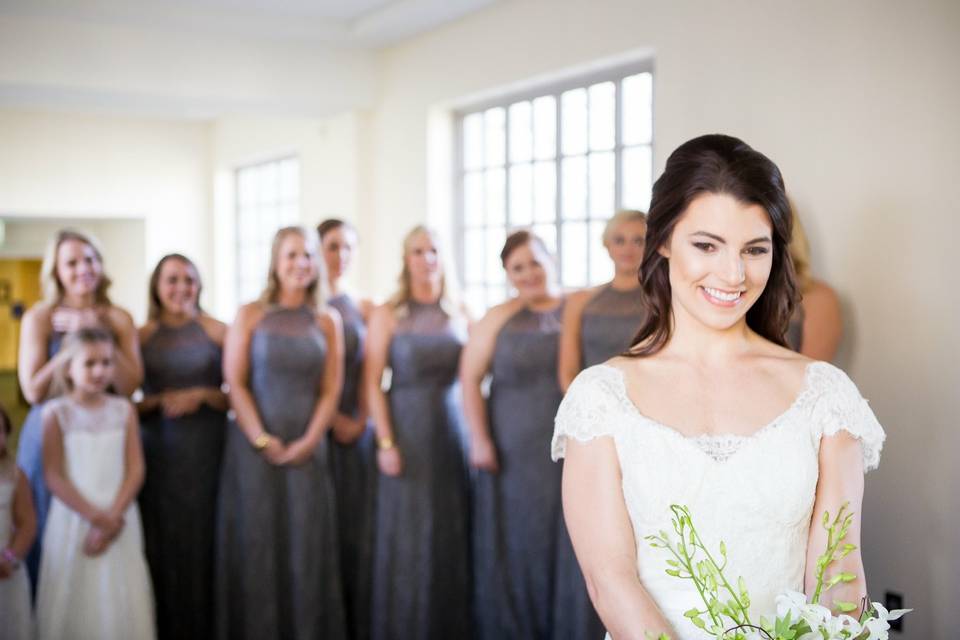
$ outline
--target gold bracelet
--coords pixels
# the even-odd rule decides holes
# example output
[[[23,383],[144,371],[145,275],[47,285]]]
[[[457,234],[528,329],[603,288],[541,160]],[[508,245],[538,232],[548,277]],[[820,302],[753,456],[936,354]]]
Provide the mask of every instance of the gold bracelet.
[[[253,446],[257,451],[261,451],[267,447],[270,441],[270,436],[266,432],[262,432],[253,440]]]
[[[377,439],[377,446],[379,450],[384,451],[392,449],[395,447],[395,441],[390,437],[381,437]]]

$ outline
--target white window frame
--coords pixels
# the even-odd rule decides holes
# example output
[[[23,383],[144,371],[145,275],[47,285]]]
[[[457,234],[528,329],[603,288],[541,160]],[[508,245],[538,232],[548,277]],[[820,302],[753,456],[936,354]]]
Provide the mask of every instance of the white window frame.
[[[615,83],[614,153],[614,205],[612,213],[623,208],[623,152],[625,148],[648,147],[651,160],[649,183],[652,187],[652,163],[655,141],[654,128],[654,66],[652,60],[645,60],[572,77],[555,83],[537,85],[525,90],[502,95],[490,100],[473,104],[455,111],[454,178],[454,195],[456,202],[453,228],[457,252],[463,259],[458,261],[459,277],[465,291],[472,286],[483,286],[485,306],[489,307],[493,301],[487,292],[500,286],[484,276],[483,281],[467,281],[465,253],[467,225],[464,197],[466,175],[472,171],[483,171],[490,166],[485,161],[481,168],[467,170],[464,145],[464,122],[467,116],[499,107],[505,110],[503,165],[505,185],[504,190],[505,232],[530,226],[512,224],[510,212],[510,168],[515,165],[510,158],[510,125],[509,108],[514,103],[533,100],[545,96],[553,96],[555,103],[556,132],[554,161],[556,172],[556,190],[553,222],[542,223],[554,227],[557,263],[561,275],[564,257],[563,234],[563,181],[562,177],[563,151],[563,117],[562,94],[573,89],[586,89],[598,83],[611,82]],[[625,78],[644,73],[651,74],[650,138],[648,143],[625,145],[623,139],[623,98],[622,83]],[[599,284],[590,274],[591,253],[605,250],[595,242],[587,242],[587,273],[588,285]],[[590,146],[588,142],[584,156],[587,163],[586,187],[589,200],[590,181],[589,164]],[[591,216],[589,204],[583,221],[589,229],[590,222],[607,219]],[[489,225],[485,219],[481,226],[473,229],[499,229],[501,225]],[[484,247],[484,253],[499,252],[500,247]],[[505,283],[502,287],[502,298],[509,294]]]
[[[236,293],[235,299],[243,304],[253,299],[260,291],[253,293],[244,291],[245,264],[249,267],[251,260],[265,264],[269,268],[269,248],[274,234],[279,228],[297,224],[300,219],[302,165],[298,154],[286,154],[236,166],[233,171],[234,192],[235,266],[234,286]],[[269,165],[276,165],[278,176],[274,193],[266,200],[259,195],[255,202],[245,202],[241,197],[241,184],[242,174],[248,171],[257,171]],[[295,163],[294,173],[297,177],[292,194],[284,194],[280,181],[281,165],[291,161]],[[257,241],[248,246],[244,241],[244,215],[254,215],[259,228]],[[272,220],[265,220],[267,210],[272,213]],[[262,275],[262,284],[266,283],[266,271]]]

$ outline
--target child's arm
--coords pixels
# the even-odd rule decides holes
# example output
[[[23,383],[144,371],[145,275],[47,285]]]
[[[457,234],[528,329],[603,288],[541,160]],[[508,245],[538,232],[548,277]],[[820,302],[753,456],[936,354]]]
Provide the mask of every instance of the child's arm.
[[[15,529],[14,534],[6,548],[13,552],[18,558],[24,558],[32,545],[36,536],[37,524],[31,489],[24,473],[17,468],[17,484],[15,489],[13,505],[13,521]]]
[[[125,427],[124,478],[113,504],[108,512],[113,518],[122,519],[131,502],[135,499],[141,488],[145,477],[145,469],[136,410],[131,403],[128,403],[129,409]]]
[[[64,461],[63,435],[56,413],[47,405],[42,414],[43,431],[42,444],[42,453],[45,481],[52,494],[64,503],[67,507],[76,512],[96,527],[108,529],[114,524],[107,513],[98,509],[84,498],[66,475]]]
[[[12,516],[14,527],[13,535],[6,545],[0,557],[0,578],[9,577],[17,563],[25,557],[35,539],[36,531],[36,517],[32,499],[32,494],[24,474],[17,468],[16,473],[16,485],[14,490]]]

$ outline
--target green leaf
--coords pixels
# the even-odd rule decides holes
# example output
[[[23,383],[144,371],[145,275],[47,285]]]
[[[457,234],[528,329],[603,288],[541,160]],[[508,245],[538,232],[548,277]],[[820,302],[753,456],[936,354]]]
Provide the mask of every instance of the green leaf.
[[[692,608],[683,613],[684,617],[691,618],[697,617],[701,614],[699,610],[695,608]]]
[[[670,576],[679,578],[680,577],[680,573],[678,570],[674,569],[667,569],[666,571],[667,575],[671,575]]]
[[[856,610],[858,608],[857,605],[851,602],[843,601],[835,601],[834,604],[839,611],[843,613],[849,613]]]
[[[700,618],[695,618],[691,619],[691,621],[694,625],[701,629],[705,629],[705,622]]]
[[[727,549],[724,541],[721,540],[719,545],[719,549],[722,556],[726,557],[727,553]]]

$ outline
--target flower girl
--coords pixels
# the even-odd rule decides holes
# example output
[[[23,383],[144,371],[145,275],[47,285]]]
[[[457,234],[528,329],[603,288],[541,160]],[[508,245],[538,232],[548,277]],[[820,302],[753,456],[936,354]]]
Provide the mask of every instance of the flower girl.
[[[6,442],[13,428],[6,412],[0,406],[0,548],[0,617],[3,627],[0,636],[14,640],[31,640],[33,635],[29,580],[21,562],[32,544],[36,533],[36,518],[30,489],[25,476],[18,468],[6,448]]]
[[[105,393],[115,368],[113,338],[102,329],[82,329],[68,336],[63,346],[65,362],[54,378],[54,394],[62,394],[47,403],[43,412],[43,461],[46,481],[53,496],[44,534],[37,601],[38,637],[43,640],[69,637],[79,639],[141,639],[154,637],[152,596],[143,548],[141,523],[134,499],[144,479],[144,467],[135,411],[129,400]]]

